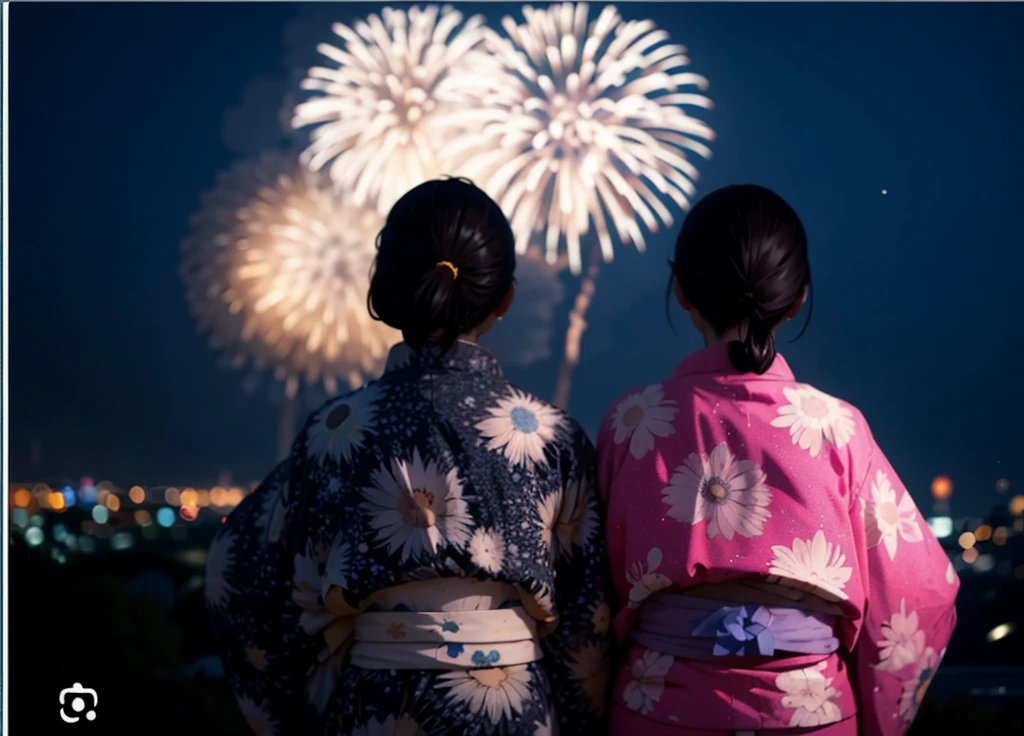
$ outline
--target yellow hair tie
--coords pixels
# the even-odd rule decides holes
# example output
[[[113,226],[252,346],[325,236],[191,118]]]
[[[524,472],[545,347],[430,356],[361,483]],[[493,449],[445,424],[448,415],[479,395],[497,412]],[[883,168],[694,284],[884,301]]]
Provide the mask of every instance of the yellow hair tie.
[[[451,270],[453,276],[453,280],[457,279],[458,275],[458,269],[452,262],[445,260],[438,262],[435,267],[446,267]]]

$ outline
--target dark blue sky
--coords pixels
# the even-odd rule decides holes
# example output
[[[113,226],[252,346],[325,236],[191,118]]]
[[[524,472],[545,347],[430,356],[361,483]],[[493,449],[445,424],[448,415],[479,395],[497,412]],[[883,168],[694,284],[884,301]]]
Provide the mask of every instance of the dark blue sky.
[[[709,77],[716,109],[708,118],[718,134],[714,159],[702,165],[701,193],[729,183],[754,182],[776,189],[795,205],[810,233],[816,294],[814,318],[805,338],[783,349],[800,378],[852,401],[864,411],[882,445],[919,501],[926,501],[929,480],[941,471],[954,477],[957,507],[977,514],[996,502],[995,481],[1003,476],[1024,493],[1024,429],[1021,212],[1024,190],[1023,96],[1018,75],[1024,64],[1024,4],[784,4],[620,5],[626,18],[651,17],[689,48],[694,70]],[[11,465],[14,481],[90,476],[119,482],[207,483],[226,468],[239,480],[258,479],[272,464],[278,413],[264,395],[243,393],[240,375],[217,367],[216,357],[194,331],[178,277],[179,245],[199,195],[240,152],[274,142],[274,95],[297,76],[316,41],[329,39],[329,20],[353,20],[380,5],[14,3],[10,12],[10,305]],[[630,386],[662,377],[699,342],[675,309],[676,335],[664,317],[665,264],[675,233],[656,235],[644,255],[622,249],[601,274],[572,409],[592,431],[612,398]],[[544,396],[552,391],[556,363],[509,371],[514,379]],[[477,5],[494,23],[517,5]],[[568,298],[555,331],[558,351]]]

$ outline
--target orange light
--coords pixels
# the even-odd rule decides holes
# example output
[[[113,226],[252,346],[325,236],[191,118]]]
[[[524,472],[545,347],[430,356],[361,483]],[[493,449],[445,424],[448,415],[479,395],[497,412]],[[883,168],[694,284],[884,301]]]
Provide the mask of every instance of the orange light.
[[[978,542],[982,542],[987,541],[992,538],[993,531],[990,525],[983,524],[975,529],[974,534]]]
[[[953,485],[951,480],[948,476],[940,475],[933,479],[931,488],[933,497],[937,500],[947,500],[952,495],[953,489]]]
[[[106,505],[106,499],[111,494],[109,490],[103,489],[105,490],[99,490],[97,494],[97,505]]]
[[[14,495],[14,501],[16,506],[20,508],[26,508],[31,504],[32,496],[30,492],[25,489],[19,489]]]
[[[105,505],[110,511],[117,512],[120,508],[120,498],[112,493],[107,496]]]
[[[149,512],[145,510],[137,510],[134,515],[136,523],[140,526],[148,526],[151,522],[151,518]]]
[[[63,494],[59,493],[52,493],[47,497],[47,501],[50,508],[56,511],[61,511],[65,509],[65,500]]]
[[[972,564],[978,560],[979,554],[978,550],[975,548],[971,548],[964,551],[962,557],[965,563]]]
[[[992,539],[994,544],[998,546],[1001,546],[1005,544],[1009,535],[1008,528],[1000,526],[994,530]]]
[[[973,548],[977,540],[974,534],[970,532],[965,532],[960,535],[958,541],[959,545],[965,550],[969,550]]]
[[[198,494],[194,489],[188,488],[180,493],[180,502],[182,507],[194,507],[198,506]]]
[[[198,491],[197,496],[197,502],[200,507],[206,507],[210,505],[210,492],[204,489]]]
[[[1024,495],[1017,495],[1010,500],[1009,507],[1010,513],[1015,516],[1024,515]]]
[[[129,497],[132,502],[136,504],[142,504],[145,500],[145,490],[138,486],[133,486],[129,492]]]
[[[178,489],[172,487],[165,490],[164,498],[166,503],[171,506],[176,506],[180,505],[180,493]]]

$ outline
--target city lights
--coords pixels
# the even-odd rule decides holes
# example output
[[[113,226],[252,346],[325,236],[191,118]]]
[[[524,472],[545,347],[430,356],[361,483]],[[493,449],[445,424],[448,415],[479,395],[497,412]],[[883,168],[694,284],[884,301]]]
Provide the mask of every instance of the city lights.
[[[1017,627],[1014,623],[1004,623],[994,628],[988,633],[986,637],[989,642],[995,642],[1005,638],[1015,632]]]

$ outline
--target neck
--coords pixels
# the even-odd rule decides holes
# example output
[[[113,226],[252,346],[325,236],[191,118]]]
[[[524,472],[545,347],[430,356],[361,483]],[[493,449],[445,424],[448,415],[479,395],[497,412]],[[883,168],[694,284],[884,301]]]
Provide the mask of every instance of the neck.
[[[702,331],[706,348],[737,341],[742,341],[744,338],[744,332],[741,326],[736,326],[726,330],[718,336],[712,329],[708,328]]]

